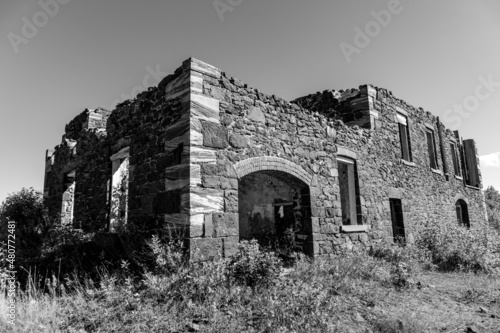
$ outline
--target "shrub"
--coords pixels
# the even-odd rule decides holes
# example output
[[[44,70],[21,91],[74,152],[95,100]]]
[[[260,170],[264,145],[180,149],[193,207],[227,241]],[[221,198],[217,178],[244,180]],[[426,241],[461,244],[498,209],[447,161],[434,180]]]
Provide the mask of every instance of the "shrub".
[[[475,272],[482,271],[487,272],[491,271],[500,264],[500,238],[493,228],[487,226],[476,229],[468,229],[455,223],[437,223],[433,222],[427,224],[417,237],[416,243],[419,248],[429,251],[431,258],[432,264],[439,269],[445,271],[471,271]]]
[[[229,259],[228,264],[228,273],[231,279],[238,284],[249,286],[253,289],[261,286],[266,287],[272,284],[279,275],[281,267],[281,260],[276,257],[274,253],[261,251],[258,243],[255,239],[250,241],[243,241],[239,244],[238,253]]]
[[[170,241],[166,243],[162,243],[157,235],[153,235],[150,241],[147,242],[148,247],[150,248],[155,267],[154,268],[154,272],[157,274],[166,274],[168,275],[176,272],[183,266],[185,261],[185,257],[183,251],[183,247],[181,241]]]

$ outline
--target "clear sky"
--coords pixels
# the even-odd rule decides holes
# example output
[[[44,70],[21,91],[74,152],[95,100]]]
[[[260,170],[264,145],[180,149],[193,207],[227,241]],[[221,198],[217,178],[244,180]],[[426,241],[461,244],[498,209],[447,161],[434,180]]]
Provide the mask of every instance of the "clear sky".
[[[391,90],[394,95],[441,117],[446,126],[459,131],[463,138],[475,138],[482,160],[483,183],[500,189],[500,1],[496,0],[369,0],[215,0],[71,0],[0,0],[0,202],[8,194],[29,186],[42,190],[45,150],[60,144],[65,124],[86,108],[109,107],[131,93],[158,83],[158,77],[172,72],[191,56],[209,63],[267,93],[276,94],[288,100],[325,89],[346,89],[368,83]]]

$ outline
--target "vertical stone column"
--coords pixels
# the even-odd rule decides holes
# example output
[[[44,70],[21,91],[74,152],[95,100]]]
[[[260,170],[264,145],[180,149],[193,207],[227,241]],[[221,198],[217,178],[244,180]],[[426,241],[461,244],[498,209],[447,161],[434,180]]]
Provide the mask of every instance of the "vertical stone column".
[[[203,94],[204,77],[217,80],[221,77],[221,70],[192,58],[189,60],[191,84],[190,107],[189,151],[190,167],[190,188],[189,193],[184,195],[189,197],[190,250],[192,260],[204,260],[233,252],[239,239],[237,207],[235,212],[233,207],[224,207],[225,196],[237,196],[237,181],[235,173],[229,178],[226,170],[232,166],[226,166],[218,163],[217,152],[227,148],[229,144],[227,129],[220,122],[220,100]]]

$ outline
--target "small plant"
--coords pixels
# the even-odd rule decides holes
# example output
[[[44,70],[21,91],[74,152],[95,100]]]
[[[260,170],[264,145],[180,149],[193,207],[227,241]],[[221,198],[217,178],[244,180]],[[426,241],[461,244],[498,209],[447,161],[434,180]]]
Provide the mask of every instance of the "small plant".
[[[412,272],[411,268],[407,263],[403,262],[393,264],[391,271],[391,280],[392,284],[398,288],[408,288],[412,287],[415,283],[412,278]]]
[[[281,260],[275,256],[275,254],[271,252],[262,252],[257,241],[255,239],[250,241],[242,241],[239,245],[239,249],[238,253],[231,257],[228,263],[228,269],[230,277],[238,284],[248,286],[254,289],[261,286],[266,287],[272,284],[279,275],[281,268]]]
[[[151,239],[147,244],[151,250],[154,261],[155,267],[155,273],[160,274],[169,275],[176,272],[183,266],[184,262],[184,255],[182,251],[182,246],[181,241],[171,241],[166,243],[162,243],[157,235],[153,235]]]

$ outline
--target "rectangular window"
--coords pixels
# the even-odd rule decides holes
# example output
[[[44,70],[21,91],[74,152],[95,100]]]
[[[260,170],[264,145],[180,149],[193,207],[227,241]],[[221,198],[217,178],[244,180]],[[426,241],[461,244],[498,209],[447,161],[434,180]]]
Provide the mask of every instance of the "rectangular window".
[[[458,156],[459,156],[456,145],[454,143],[450,143],[450,149],[453,162],[455,176],[461,177],[461,170]]]
[[[411,162],[412,159],[411,152],[410,138],[408,128],[408,124],[407,117],[399,113],[397,113],[400,140],[401,150],[401,158],[407,161]]]
[[[124,227],[127,221],[128,211],[128,196],[129,174],[129,149],[128,147],[121,150],[110,158],[112,162],[112,177],[111,182],[110,205],[110,231],[116,231],[119,229]]]
[[[61,213],[61,225],[72,225],[73,220],[74,206],[75,181],[76,172],[74,170],[64,175],[63,182],[63,191]]]
[[[430,163],[430,167],[433,169],[438,169],[437,158],[434,131],[430,129],[426,129],[427,144]]]
[[[405,243],[405,232],[403,214],[402,204],[400,199],[390,199],[390,205],[392,225],[394,242],[400,242]]]
[[[471,140],[464,140],[463,143],[464,157],[467,177],[466,178],[466,184],[472,186],[476,187],[480,187],[479,173],[477,157],[477,152],[474,140],[470,139]]]
[[[337,160],[338,164],[339,181],[342,216],[342,221],[343,225],[353,225],[362,224],[361,218],[360,207],[358,204],[359,191],[357,187],[355,171],[355,164],[354,160],[339,157]]]

